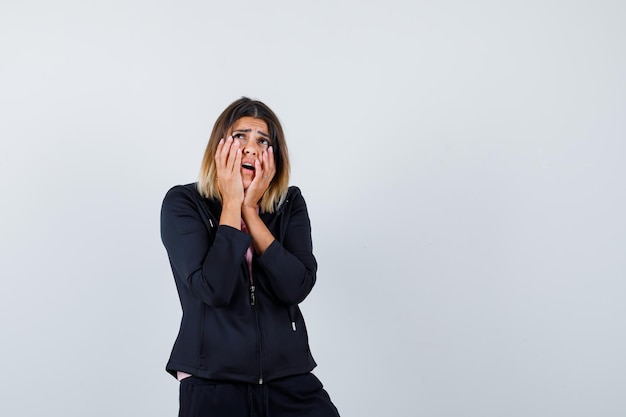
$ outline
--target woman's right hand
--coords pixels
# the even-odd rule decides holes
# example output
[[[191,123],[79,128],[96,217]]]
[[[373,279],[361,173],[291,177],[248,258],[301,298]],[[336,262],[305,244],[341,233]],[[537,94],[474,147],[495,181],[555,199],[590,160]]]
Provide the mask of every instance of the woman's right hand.
[[[237,206],[241,206],[244,198],[244,191],[241,173],[242,152],[238,140],[234,140],[230,135],[226,140],[220,139],[215,156],[215,160],[217,171],[217,185],[221,195],[223,208],[232,205]]]

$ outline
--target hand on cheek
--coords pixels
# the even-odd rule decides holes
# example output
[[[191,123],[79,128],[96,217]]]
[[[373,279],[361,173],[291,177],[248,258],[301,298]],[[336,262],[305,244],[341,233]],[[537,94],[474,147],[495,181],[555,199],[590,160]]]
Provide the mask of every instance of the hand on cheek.
[[[219,142],[215,157],[217,172],[217,185],[222,197],[223,204],[235,203],[240,205],[243,200],[244,195],[241,174],[241,168],[242,152],[238,141],[229,136],[225,142],[223,139]]]
[[[255,175],[245,194],[243,205],[245,207],[255,207],[261,199],[268,188],[275,174],[275,162],[272,147],[269,147],[269,149],[263,152],[261,156],[261,161],[255,159]]]

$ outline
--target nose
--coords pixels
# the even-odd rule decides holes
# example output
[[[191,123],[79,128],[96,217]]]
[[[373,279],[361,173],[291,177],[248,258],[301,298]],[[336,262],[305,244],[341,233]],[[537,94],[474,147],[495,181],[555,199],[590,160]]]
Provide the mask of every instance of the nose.
[[[260,154],[261,152],[258,144],[254,143],[254,141],[248,141],[245,145],[243,150],[244,154],[252,156],[256,156]]]

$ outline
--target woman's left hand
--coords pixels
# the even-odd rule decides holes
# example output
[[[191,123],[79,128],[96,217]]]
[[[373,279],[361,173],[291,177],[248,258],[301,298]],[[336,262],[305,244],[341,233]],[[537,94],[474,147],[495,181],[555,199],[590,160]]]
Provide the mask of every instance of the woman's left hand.
[[[247,208],[255,208],[267,190],[276,172],[276,169],[273,149],[271,146],[261,154],[261,162],[255,159],[255,175],[251,183],[245,191],[242,207]]]

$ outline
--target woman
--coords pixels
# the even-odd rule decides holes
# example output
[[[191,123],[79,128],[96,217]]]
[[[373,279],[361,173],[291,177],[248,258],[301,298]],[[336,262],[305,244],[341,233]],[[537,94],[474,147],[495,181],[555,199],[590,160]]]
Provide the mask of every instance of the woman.
[[[312,250],[310,223],[305,202],[298,188],[288,186],[290,165],[283,130],[276,115],[265,104],[244,97],[228,106],[216,121],[205,152],[198,183],[172,187],[164,199],[161,216],[162,240],[167,250],[183,311],[181,326],[166,369],[180,381],[180,416],[302,416],[337,417],[338,413],[320,382],[311,372],[316,365],[311,355],[304,320],[297,305],[310,293],[315,282],[317,265]]]

